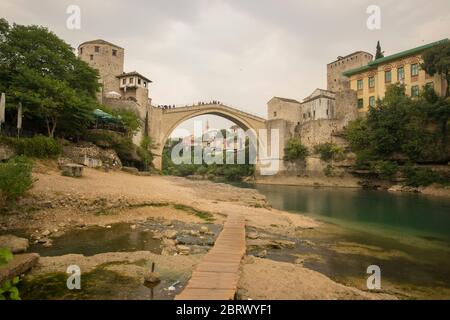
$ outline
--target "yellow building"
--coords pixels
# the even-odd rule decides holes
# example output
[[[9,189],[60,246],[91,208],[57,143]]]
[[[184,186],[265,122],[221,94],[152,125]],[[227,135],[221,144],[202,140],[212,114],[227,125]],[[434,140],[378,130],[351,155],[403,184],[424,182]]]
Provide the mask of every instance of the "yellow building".
[[[439,75],[429,76],[425,71],[420,68],[422,61],[421,55],[425,50],[442,43],[449,42],[449,38],[435,42],[371,61],[366,65],[343,72],[343,75],[350,78],[350,89],[357,91],[357,104],[360,111],[364,112],[368,110],[369,106],[375,106],[376,100],[384,97],[387,87],[392,84],[399,83],[404,84],[406,88],[406,93],[411,96],[418,96],[421,89],[425,86],[432,86],[439,95],[445,95],[446,83],[445,79]]]

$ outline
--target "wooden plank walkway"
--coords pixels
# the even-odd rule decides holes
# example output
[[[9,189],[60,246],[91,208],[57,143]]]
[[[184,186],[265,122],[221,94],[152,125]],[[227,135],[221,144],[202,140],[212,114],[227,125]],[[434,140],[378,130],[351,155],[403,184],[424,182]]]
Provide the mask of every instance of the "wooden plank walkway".
[[[176,300],[229,300],[234,299],[238,281],[238,274],[241,260],[246,251],[245,232],[245,220],[241,215],[229,215],[225,223],[222,231],[216,240],[214,246],[205,256],[195,269],[186,287],[180,294],[175,297]]]

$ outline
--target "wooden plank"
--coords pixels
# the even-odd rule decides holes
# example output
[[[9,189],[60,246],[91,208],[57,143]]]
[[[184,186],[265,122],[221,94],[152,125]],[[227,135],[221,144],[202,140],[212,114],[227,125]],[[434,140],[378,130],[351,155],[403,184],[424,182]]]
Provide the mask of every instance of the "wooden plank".
[[[184,290],[174,298],[177,300],[226,300],[233,299],[237,288],[239,267],[242,257],[245,253],[246,248],[245,231],[245,220],[242,216],[236,215],[230,215],[225,223],[222,231],[217,238],[213,247],[197,266]]]

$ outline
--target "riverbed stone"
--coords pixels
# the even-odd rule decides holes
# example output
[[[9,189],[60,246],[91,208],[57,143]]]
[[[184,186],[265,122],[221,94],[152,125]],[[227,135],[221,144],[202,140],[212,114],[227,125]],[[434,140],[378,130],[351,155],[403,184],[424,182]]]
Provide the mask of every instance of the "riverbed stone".
[[[204,226],[201,226],[200,230],[198,231],[203,234],[207,234],[209,231],[208,227]]]
[[[176,241],[173,239],[166,238],[162,239],[162,245],[166,247],[169,246],[169,247],[174,246],[176,245]]]
[[[266,257],[268,252],[266,251],[268,250],[263,249],[265,250],[258,251],[255,255],[255,256],[260,258],[264,258]]]
[[[176,248],[179,254],[185,255],[189,255],[191,250],[190,249],[188,246],[182,245],[177,245]]]
[[[159,231],[154,231],[153,234],[152,239],[157,240],[161,240],[163,237],[162,233],[158,232]]]
[[[177,236],[178,232],[175,230],[166,230],[165,232],[164,230],[163,237],[170,239],[175,239]]]
[[[20,254],[14,255],[13,259],[5,265],[0,266],[0,282],[1,284],[4,280],[11,279],[16,276],[18,276],[24,273],[36,265],[39,259],[39,255],[36,253],[27,253],[25,254]]]
[[[250,239],[258,239],[259,237],[258,233],[256,232],[250,232],[247,234],[247,238]]]
[[[3,248],[8,248],[12,253],[16,253],[25,252],[27,249],[29,245],[29,241],[25,238],[21,238],[13,235],[2,235],[4,236],[0,236],[0,247]]]
[[[161,281],[160,276],[160,274],[156,272],[146,271],[144,273],[144,281],[150,283],[155,284],[153,283],[158,283]]]
[[[161,252],[161,255],[167,256],[171,256],[177,254],[177,250],[175,246],[167,246],[163,248]]]

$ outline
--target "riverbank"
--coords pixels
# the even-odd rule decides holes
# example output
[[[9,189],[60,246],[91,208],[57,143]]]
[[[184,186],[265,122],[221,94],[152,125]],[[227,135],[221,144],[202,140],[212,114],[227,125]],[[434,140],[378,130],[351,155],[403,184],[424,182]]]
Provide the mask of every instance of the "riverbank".
[[[270,185],[300,186],[317,187],[331,187],[354,188],[361,188],[361,186],[358,179],[349,176],[343,177],[309,177],[287,176],[261,176],[251,182],[253,182],[257,184]]]
[[[360,189],[364,188],[362,180],[350,176],[340,177],[308,177],[286,176],[261,176],[256,179],[249,179],[248,182],[259,185],[269,185],[290,186],[321,187],[327,188],[331,187],[346,188],[353,188]],[[381,182],[379,186],[372,188],[380,190],[385,190],[391,192],[416,193],[431,196],[445,197],[450,198],[450,187],[434,184],[424,187],[413,187],[394,184],[394,185],[385,182]]]
[[[303,298],[326,299],[367,299],[396,298],[393,294],[368,292],[335,282],[323,274],[294,261],[285,262],[272,259],[264,251],[275,251],[282,255],[295,244],[305,248],[315,244],[303,240],[306,234],[322,228],[323,224],[311,218],[271,208],[264,196],[252,189],[243,189],[224,184],[219,184],[206,181],[191,181],[183,178],[155,176],[138,176],[122,172],[104,172],[86,168],[82,178],[73,178],[61,176],[54,163],[46,162],[36,165],[33,175],[37,180],[32,190],[15,208],[0,217],[1,234],[13,233],[18,230],[34,244],[52,246],[58,243],[58,238],[75,231],[80,232],[74,240],[83,239],[85,231],[95,226],[114,231],[115,224],[128,223],[130,231],[141,227],[143,232],[152,232],[161,242],[161,253],[148,253],[152,256],[141,257],[134,247],[121,248],[122,253],[108,252],[96,254],[90,257],[78,255],[49,256],[42,258],[38,266],[24,279],[24,292],[30,292],[27,288],[37,291],[44,278],[59,281],[68,263],[84,265],[87,260],[90,264],[86,270],[90,275],[94,269],[102,274],[105,283],[117,277],[125,281],[131,277],[135,283],[133,299],[142,291],[142,272],[151,262],[162,263],[157,258],[167,256],[186,267],[180,276],[164,275],[158,298],[171,299],[170,281],[180,281],[175,290],[180,290],[202,255],[202,250],[194,250],[192,243],[180,244],[179,240],[188,235],[201,240],[203,232],[211,233],[214,238],[217,234],[211,231],[214,225],[221,226],[229,213],[240,212],[246,219],[248,238],[248,257],[242,262],[239,292],[242,299],[296,299]],[[270,277],[271,283],[289,283],[286,290],[277,291],[271,286],[256,286],[262,277]],[[107,291],[82,297],[112,298]],[[293,285],[305,288],[301,294],[292,289]],[[138,256],[131,263],[126,256]],[[103,241],[110,241],[112,234],[106,235]],[[106,283],[102,284],[95,283],[95,286],[107,287]],[[203,249],[208,251],[208,244],[202,244]],[[265,258],[251,258],[250,255],[257,255]],[[136,259],[141,270],[136,271]],[[65,298],[78,298],[69,295]]]

